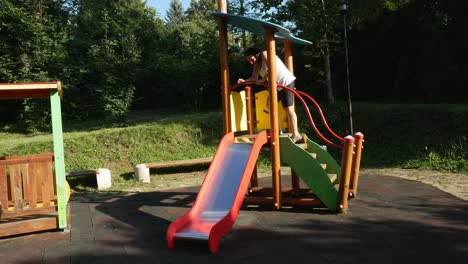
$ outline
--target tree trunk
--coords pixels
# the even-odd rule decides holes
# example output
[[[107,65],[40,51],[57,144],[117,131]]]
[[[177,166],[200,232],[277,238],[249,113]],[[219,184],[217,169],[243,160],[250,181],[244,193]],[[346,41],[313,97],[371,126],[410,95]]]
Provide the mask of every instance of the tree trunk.
[[[322,50],[321,48],[321,54],[323,61],[326,81],[327,93],[327,101],[329,105],[334,105],[335,100],[334,97],[331,76],[330,54],[329,50],[328,37],[327,32],[328,34],[328,19],[324,0],[321,0],[321,12],[322,18],[323,34],[324,46]]]
[[[329,105],[334,105],[335,101],[334,96],[332,82],[331,78],[331,74],[330,55],[328,49],[328,43],[326,48],[324,52],[322,52],[322,58],[323,60],[325,73],[327,94],[327,101]]]

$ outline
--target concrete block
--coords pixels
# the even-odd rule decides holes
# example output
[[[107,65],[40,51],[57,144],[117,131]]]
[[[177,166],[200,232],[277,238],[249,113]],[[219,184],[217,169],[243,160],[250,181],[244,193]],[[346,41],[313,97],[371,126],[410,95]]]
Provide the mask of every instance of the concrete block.
[[[110,169],[100,168],[96,170],[96,174],[97,186],[98,190],[104,190],[110,188],[112,184],[111,175]]]
[[[134,174],[136,178],[137,179],[142,182],[147,183],[151,182],[150,181],[150,172],[149,168],[147,168],[145,164],[139,164],[134,167]]]

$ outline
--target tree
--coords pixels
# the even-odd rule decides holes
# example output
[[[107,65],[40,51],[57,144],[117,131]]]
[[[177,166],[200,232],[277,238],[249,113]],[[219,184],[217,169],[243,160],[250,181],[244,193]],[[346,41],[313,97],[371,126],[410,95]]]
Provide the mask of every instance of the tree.
[[[65,62],[67,55],[64,43],[68,37],[69,30],[68,21],[68,14],[63,6],[63,1],[44,0],[38,1],[26,0],[22,1],[2,0],[0,8],[0,82],[34,82],[59,80],[67,66]],[[46,126],[49,112],[47,102],[35,100],[24,100],[22,107],[11,106],[3,113],[2,117],[16,117],[18,113],[9,112],[13,109],[22,109],[21,122],[28,129],[33,131]]]
[[[219,98],[218,93],[216,92],[218,81],[217,72],[217,67],[213,68],[213,65],[218,65],[219,61],[217,55],[217,31],[213,17],[209,14],[216,10],[216,1],[210,0],[201,0],[199,1],[192,1],[189,7],[185,13],[185,17],[183,23],[175,24],[167,20],[170,45],[168,45],[168,52],[163,58],[164,62],[161,65],[161,70],[166,81],[166,89],[184,100],[184,105],[188,106],[191,110],[197,111],[205,105],[213,105],[213,102],[218,100],[211,100],[212,97]]]
[[[462,0],[446,1],[413,0],[411,1],[389,1],[397,4],[381,6],[378,10],[379,16],[362,22],[353,34],[356,36],[351,48],[359,55],[360,63],[354,67],[354,77],[362,92],[359,96],[366,100],[395,101],[439,102],[462,102],[467,97],[459,96],[466,88],[467,81],[468,63],[464,59],[468,54],[468,35],[464,29],[468,24],[468,2]]]
[[[138,38],[141,49],[141,57],[140,62],[137,68],[135,87],[135,97],[133,105],[134,108],[143,108],[154,107],[155,105],[156,98],[159,97],[162,78],[161,71],[161,63],[160,59],[167,48],[167,44],[166,40],[167,36],[167,31],[164,25],[164,21],[156,16],[156,10],[151,7],[146,7],[144,18],[140,20],[140,22],[135,29],[135,34]]]
[[[69,76],[69,81],[73,86],[73,101],[71,107],[75,107],[79,114],[85,115],[96,115],[117,120],[125,118],[134,97],[136,75],[141,64],[142,45],[140,35],[144,26],[148,25],[147,20],[151,18],[143,2],[138,0],[119,1],[75,0],[75,6],[78,11],[73,22],[75,26],[73,37],[69,42],[70,58],[70,63],[74,66]]]
[[[249,15],[249,1],[247,0],[242,0],[238,1],[233,1],[229,2],[228,13],[237,14],[241,16],[245,16]],[[234,36],[235,48],[237,50],[242,51],[238,48],[245,50],[248,44],[247,33],[245,30],[241,29],[233,28],[231,30]]]
[[[287,9],[290,17],[295,26],[294,32],[300,32],[302,37],[313,41],[313,45],[304,49],[305,54],[307,54],[312,58],[317,58],[315,54],[318,54],[322,62],[322,70],[316,70],[315,74],[321,74],[326,88],[326,96],[327,100],[330,105],[334,104],[335,99],[332,81],[332,76],[331,53],[336,51],[336,43],[340,41],[339,31],[337,31],[338,19],[337,5],[338,1],[312,0],[299,0],[288,2]],[[311,70],[315,68],[310,67]]]
[[[64,41],[68,36],[67,15],[63,9],[60,1],[45,0],[37,1],[27,0],[23,1],[19,1],[4,0],[0,6],[0,19],[2,22],[0,29],[0,62],[0,80],[5,82],[22,81],[44,81],[56,77],[61,73],[63,66],[63,60],[66,56],[66,52],[63,45]]]
[[[184,20],[185,16],[183,7],[180,1],[181,0],[171,0],[169,9],[166,12],[166,22],[168,26],[172,25],[176,25],[182,23]]]

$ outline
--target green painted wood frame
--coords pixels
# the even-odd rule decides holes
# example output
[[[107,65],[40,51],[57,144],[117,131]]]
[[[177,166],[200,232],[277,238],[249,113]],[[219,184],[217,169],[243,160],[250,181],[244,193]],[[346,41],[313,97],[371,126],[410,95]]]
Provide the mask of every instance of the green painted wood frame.
[[[56,88],[50,91],[51,114],[54,154],[54,160],[57,194],[58,225],[60,229],[65,229],[68,227],[67,218],[67,201],[66,186],[65,171],[64,152],[63,135],[62,126],[61,107],[59,91]]]

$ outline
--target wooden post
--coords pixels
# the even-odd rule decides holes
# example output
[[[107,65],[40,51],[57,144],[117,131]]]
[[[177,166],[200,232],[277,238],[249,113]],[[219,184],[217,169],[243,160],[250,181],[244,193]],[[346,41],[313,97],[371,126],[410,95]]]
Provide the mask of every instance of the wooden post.
[[[270,101],[270,140],[272,156],[273,200],[275,208],[280,210],[281,206],[281,196],[280,161],[279,136],[279,132],[277,91],[276,57],[276,45],[274,37],[274,29],[270,28],[265,28],[265,32],[268,58],[268,78]]]
[[[223,13],[227,13],[227,0],[218,0],[218,8],[219,12]]]
[[[229,105],[229,74],[227,40],[227,27],[226,23],[222,18],[218,18],[219,38],[220,59],[221,77],[221,94],[222,100],[223,122],[223,128],[224,134],[231,132],[230,122]],[[226,0],[218,0],[218,6],[219,12],[227,13],[227,4]]]
[[[286,66],[291,73],[294,74],[293,60],[292,49],[292,42],[288,40],[284,40],[283,42],[284,48],[284,61]],[[300,183],[298,175],[291,169],[291,181],[292,187],[295,193],[299,193],[298,192],[300,188]],[[292,122],[288,122],[288,132],[291,132],[293,129],[291,123]],[[295,107],[294,104],[294,100],[293,103],[293,107]]]
[[[56,181],[56,186],[58,214],[58,223],[60,229],[65,229],[68,227],[67,220],[67,200],[65,172],[64,152],[63,137],[62,127],[61,110],[59,90],[51,90],[50,95],[51,110],[52,126],[53,134],[54,156],[55,173]],[[60,88],[60,83],[58,85]]]
[[[246,102],[247,120],[248,130],[248,134],[251,135],[255,134],[255,123],[253,111],[253,107],[254,95],[250,86],[246,86],[245,90],[246,98]]]
[[[364,136],[362,133],[359,132],[355,134],[354,135],[355,142],[354,155],[352,167],[350,185],[350,196],[355,197],[353,198],[357,197],[358,181],[360,168],[361,156],[363,146]]]
[[[253,97],[254,95],[250,86],[245,87],[246,100],[247,120],[248,130],[248,134],[251,135],[255,134],[255,123],[253,111],[253,102],[254,98]],[[251,187],[258,187],[257,167],[255,164],[252,175],[251,180]]]
[[[338,195],[337,204],[337,212],[345,212],[348,207],[348,202],[349,186],[351,171],[353,154],[354,140],[353,136],[347,136],[344,140],[343,152],[342,157],[341,165],[340,180]]]

